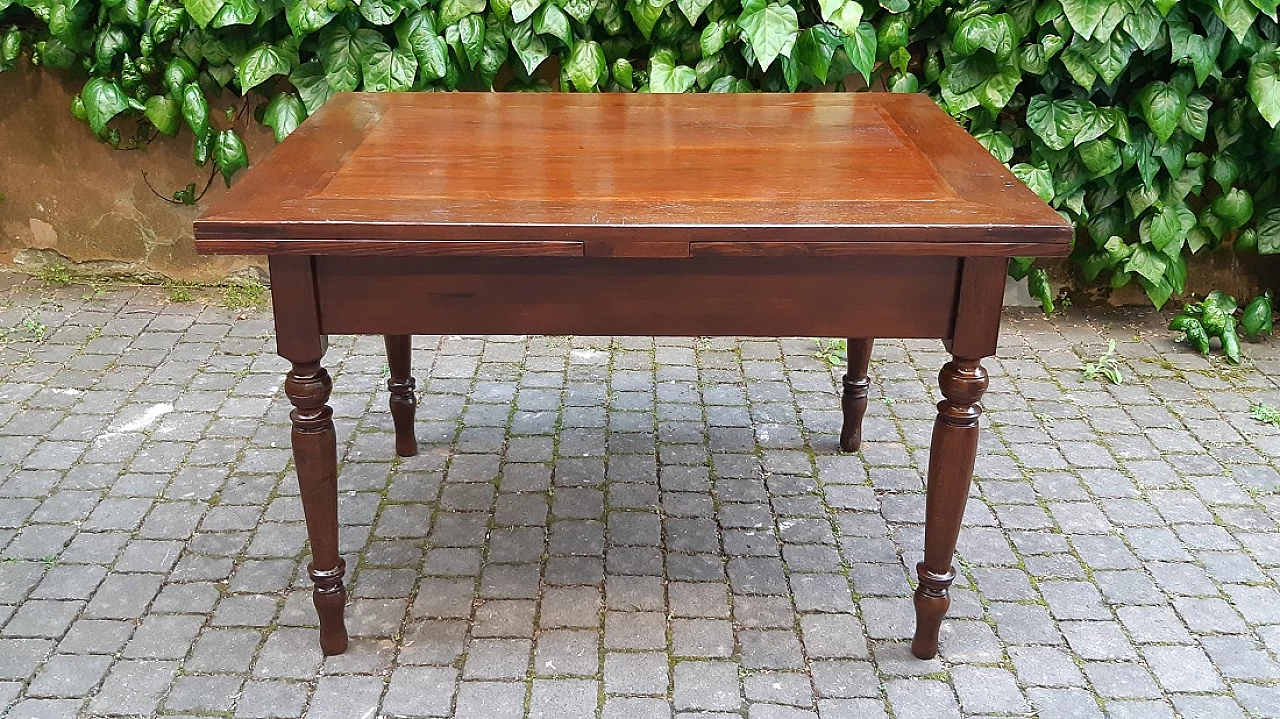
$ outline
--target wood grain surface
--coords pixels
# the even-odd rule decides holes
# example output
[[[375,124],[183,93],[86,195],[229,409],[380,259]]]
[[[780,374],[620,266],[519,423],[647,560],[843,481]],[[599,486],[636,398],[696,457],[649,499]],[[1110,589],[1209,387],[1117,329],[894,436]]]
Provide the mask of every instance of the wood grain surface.
[[[709,95],[461,93],[337,95],[195,222],[197,247],[206,253],[459,256],[566,255],[648,257],[889,254],[881,243],[892,243],[892,254],[1059,255],[1067,252],[1071,228],[926,96],[858,93]],[[541,243],[585,243],[538,248]]]

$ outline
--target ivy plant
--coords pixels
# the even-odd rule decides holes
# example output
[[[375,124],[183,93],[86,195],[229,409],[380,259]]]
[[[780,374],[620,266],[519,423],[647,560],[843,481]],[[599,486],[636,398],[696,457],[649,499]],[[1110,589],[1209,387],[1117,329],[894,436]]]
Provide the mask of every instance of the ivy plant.
[[[230,91],[282,140],[336,92],[474,90],[656,92],[846,91],[867,88],[928,93],[1033,190],[1077,225],[1078,234],[1071,260],[1082,280],[1120,287],[1136,281],[1157,307],[1185,290],[1188,258],[1212,251],[1280,253],[1280,192],[1275,171],[1280,161],[1280,34],[1275,0],[291,0],[0,0],[0,70],[12,68],[25,54],[33,64],[79,72],[86,80],[70,111],[112,145],[136,145],[160,136],[188,136],[196,165],[212,163],[227,181],[248,163],[243,142],[228,119],[210,113],[210,100]],[[1043,269],[1024,258],[1010,267],[1049,311],[1055,294]]]

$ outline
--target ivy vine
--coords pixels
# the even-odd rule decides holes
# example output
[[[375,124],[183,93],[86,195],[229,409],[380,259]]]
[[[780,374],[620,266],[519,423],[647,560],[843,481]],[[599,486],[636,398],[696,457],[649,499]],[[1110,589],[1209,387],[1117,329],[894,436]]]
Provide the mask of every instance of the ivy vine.
[[[1024,182],[1078,225],[1072,264],[1087,282],[1139,283],[1157,307],[1186,289],[1187,258],[1216,250],[1280,254],[1280,52],[1274,0],[0,0],[0,72],[27,56],[33,64],[82,72],[88,78],[70,110],[104,140],[120,148],[190,131],[196,165],[212,164],[227,182],[249,162],[231,118],[211,117],[209,99],[231,89],[282,140],[336,92],[471,90],[657,92],[726,92],[882,89],[930,94]],[[1055,297],[1044,270],[1022,259],[1011,266],[1049,310]]]

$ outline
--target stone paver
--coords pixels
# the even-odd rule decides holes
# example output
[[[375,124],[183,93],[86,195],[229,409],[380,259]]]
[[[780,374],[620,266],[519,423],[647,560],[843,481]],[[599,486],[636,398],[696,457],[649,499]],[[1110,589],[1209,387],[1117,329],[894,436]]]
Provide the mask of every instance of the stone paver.
[[[0,716],[433,717],[516,719],[1041,717],[1277,717],[1280,709],[1280,430],[1248,419],[1250,402],[1280,405],[1280,348],[1247,342],[1242,367],[1213,363],[1173,345],[1162,315],[1147,311],[1079,312],[1052,319],[1010,309],[999,357],[985,362],[991,376],[974,486],[956,561],[959,574],[939,659],[921,663],[908,655],[913,567],[922,550],[924,466],[943,351],[936,341],[877,342],[863,449],[857,456],[837,452],[839,370],[816,358],[813,340],[566,337],[420,337],[415,340],[420,456],[394,458],[381,340],[333,336],[325,363],[333,377],[352,648],[341,658],[319,655],[305,569],[305,533],[288,444],[288,406],[279,389],[286,366],[273,352],[268,310],[231,312],[209,303],[172,304],[158,288],[50,288],[18,275],[0,274]],[[1080,381],[1080,363],[1099,354],[1115,338],[1127,381],[1120,386]]]

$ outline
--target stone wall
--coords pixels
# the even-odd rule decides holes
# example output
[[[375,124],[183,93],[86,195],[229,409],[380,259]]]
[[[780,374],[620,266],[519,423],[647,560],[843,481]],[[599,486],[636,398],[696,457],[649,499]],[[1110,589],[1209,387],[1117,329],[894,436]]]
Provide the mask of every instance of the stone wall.
[[[0,75],[0,194],[0,265],[13,264],[23,271],[38,272],[46,264],[63,264],[77,274],[209,282],[246,272],[258,273],[265,264],[262,258],[210,257],[196,255],[191,226],[203,206],[226,190],[219,176],[203,199],[194,206],[173,205],[153,193],[147,182],[166,198],[193,181],[203,188],[212,166],[197,169],[192,160],[192,137],[187,129],[177,138],[161,137],[141,150],[119,151],[97,140],[87,126],[70,115],[69,104],[84,80],[70,73],[23,66]],[[262,157],[274,141],[256,122],[243,129],[251,159]],[[122,136],[132,134],[136,123],[129,121],[120,124]]]

